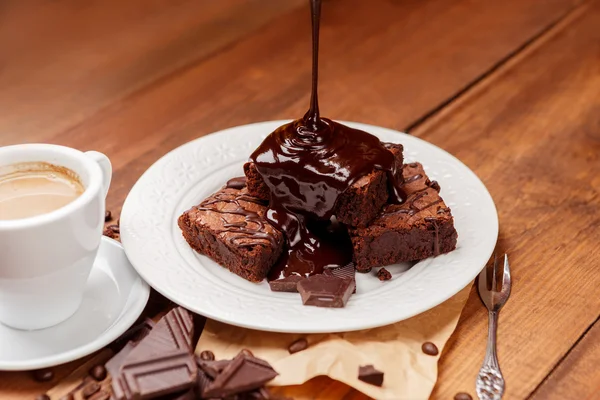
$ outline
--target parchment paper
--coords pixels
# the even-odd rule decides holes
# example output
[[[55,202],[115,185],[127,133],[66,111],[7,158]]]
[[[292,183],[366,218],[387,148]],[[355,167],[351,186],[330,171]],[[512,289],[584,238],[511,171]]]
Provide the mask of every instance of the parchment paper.
[[[258,357],[269,361],[280,375],[268,384],[271,386],[301,385],[315,376],[324,375],[344,383],[376,399],[428,399],[437,379],[437,362],[440,356],[430,356],[423,353],[421,347],[424,342],[433,342],[441,352],[450,336],[455,329],[460,315],[468,297],[471,284],[453,297],[435,308],[412,318],[385,327],[353,332],[330,334],[289,334],[265,332],[236,327],[211,320],[207,322],[196,349],[197,354],[203,350],[212,350],[218,359],[232,358],[243,348],[249,349]],[[385,373],[383,387],[378,387],[357,380],[359,366],[371,364]],[[289,344],[302,336],[308,340],[309,346],[306,350],[290,355],[288,351]]]

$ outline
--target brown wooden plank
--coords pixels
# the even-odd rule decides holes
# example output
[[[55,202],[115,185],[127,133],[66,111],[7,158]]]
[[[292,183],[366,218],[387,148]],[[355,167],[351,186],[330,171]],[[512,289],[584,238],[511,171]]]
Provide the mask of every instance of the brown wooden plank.
[[[69,0],[61,1],[27,0],[3,1],[0,10],[0,137],[0,145],[25,141],[47,141],[56,133],[85,119],[110,104],[151,82],[201,59],[247,35],[271,20],[305,3],[305,0],[235,0],[223,1],[201,0]]]
[[[488,69],[498,60],[566,13],[577,2],[573,0],[553,0],[545,2],[515,0],[503,3],[442,0],[431,2],[412,1],[402,2],[380,0],[374,3],[357,0],[325,2],[322,34],[321,81],[322,109],[327,115],[395,127],[406,126]],[[215,130],[243,123],[302,115],[308,103],[310,67],[308,11],[303,9],[285,15],[236,45],[168,79],[161,80],[112,105],[63,133],[43,136],[43,140],[106,152],[115,164],[115,174],[108,207],[117,210],[137,177],[154,161],[169,150],[189,140]],[[38,138],[33,132],[27,138]]]
[[[535,392],[531,398],[533,400],[586,399],[591,400],[600,398],[600,323],[597,321],[581,340]]]
[[[599,315],[600,306],[598,265],[600,256],[597,240],[600,230],[600,135],[598,111],[600,107],[600,29],[600,1],[594,1],[592,5],[584,7],[555,29],[541,42],[527,51],[463,98],[417,129],[414,134],[443,147],[457,156],[473,169],[487,185],[498,207],[500,222],[499,250],[509,252],[515,285],[511,298],[500,315],[499,338],[500,364],[507,380],[507,398],[523,399],[527,397],[562,358]],[[484,355],[487,318],[478,298],[473,291],[452,341],[440,364],[440,376],[433,398],[449,399],[458,391],[469,391],[474,395],[474,381]],[[589,385],[600,385],[591,372],[587,376]]]

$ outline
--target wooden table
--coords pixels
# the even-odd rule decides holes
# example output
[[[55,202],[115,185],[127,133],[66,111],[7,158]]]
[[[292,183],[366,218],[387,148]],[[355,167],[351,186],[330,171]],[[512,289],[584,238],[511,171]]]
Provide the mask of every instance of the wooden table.
[[[498,250],[510,253],[515,291],[500,317],[499,356],[507,382],[507,399],[600,399],[600,119],[600,0],[376,0],[332,0],[324,2],[321,42],[321,108],[327,116],[379,125],[409,132],[451,152],[473,169],[490,189],[501,217]],[[309,14],[306,0],[61,0],[9,0],[0,3],[0,145],[28,142],[47,142],[106,152],[116,169],[107,207],[117,214],[128,191],[144,170],[166,152],[194,138],[224,128],[257,121],[298,117],[307,109],[310,87]],[[445,349],[439,365],[439,379],[432,398],[449,400],[458,391],[474,392],[474,381],[484,353],[487,317],[473,290],[455,333]],[[29,399],[48,389],[82,362],[57,367],[54,382],[35,383],[27,373],[0,373],[0,399]],[[320,377],[286,392],[299,398],[361,399],[365,396],[339,383]]]

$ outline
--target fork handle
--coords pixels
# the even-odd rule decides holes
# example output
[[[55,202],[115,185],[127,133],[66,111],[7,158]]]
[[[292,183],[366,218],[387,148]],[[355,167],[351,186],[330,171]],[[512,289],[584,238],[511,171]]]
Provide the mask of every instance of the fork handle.
[[[505,382],[498,363],[496,347],[496,342],[498,319],[498,311],[489,311],[488,318],[488,339],[486,353],[484,362],[479,372],[476,382],[476,391],[480,400],[500,400],[503,395],[505,387]]]

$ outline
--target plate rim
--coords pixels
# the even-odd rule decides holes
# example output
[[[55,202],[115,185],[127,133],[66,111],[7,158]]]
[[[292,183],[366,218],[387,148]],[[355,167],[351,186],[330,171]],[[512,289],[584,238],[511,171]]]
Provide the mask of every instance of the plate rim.
[[[0,371],[25,371],[56,366],[80,359],[89,355],[105,347],[114,341],[132,326],[142,313],[148,303],[150,292],[150,287],[146,281],[141,277],[130,261],[132,271],[137,275],[134,285],[140,286],[137,290],[138,294],[135,298],[132,298],[133,291],[130,292],[126,302],[119,315],[104,332],[93,340],[85,344],[58,354],[32,359],[26,361],[6,362],[0,359]],[[122,244],[115,240],[103,235],[101,245],[108,246],[108,248],[114,248],[118,251],[124,251]]]
[[[380,318],[376,322],[368,323],[362,323],[353,325],[349,323],[345,326],[326,330],[314,328],[298,328],[272,327],[262,324],[245,323],[231,320],[196,306],[185,299],[173,295],[162,287],[153,285],[144,273],[143,268],[137,268],[132,249],[128,249],[128,229],[122,229],[121,238],[125,252],[139,275],[154,289],[173,302],[192,311],[220,322],[245,328],[269,332],[294,333],[324,333],[345,332],[375,328],[408,319],[440,305],[455,295],[473,282],[480,270],[474,271],[464,285],[453,293],[447,296],[441,296],[437,300],[420,307],[414,307],[414,310],[399,319],[394,317]],[[493,209],[493,226],[489,227],[494,244],[489,250],[482,268],[493,253],[498,240],[499,226],[499,221],[497,209],[490,192],[480,178],[466,165],[455,156],[443,149],[423,139],[389,128],[357,122],[350,121],[336,120],[338,122],[355,127],[369,132],[370,128],[398,135],[398,143],[402,143],[402,137],[409,137],[424,146],[443,153],[464,168],[464,170],[473,177],[482,190],[482,193],[490,199],[489,204]],[[192,146],[211,137],[237,130],[246,129],[260,125],[280,125],[290,122],[292,119],[264,121],[230,127],[207,134],[182,144],[166,153],[145,170],[129,192],[123,206],[121,216],[121,223],[127,222],[132,195],[147,175],[151,174],[153,169],[157,168],[168,160],[171,156],[185,147]]]

